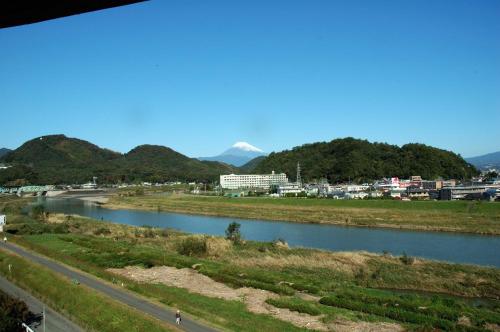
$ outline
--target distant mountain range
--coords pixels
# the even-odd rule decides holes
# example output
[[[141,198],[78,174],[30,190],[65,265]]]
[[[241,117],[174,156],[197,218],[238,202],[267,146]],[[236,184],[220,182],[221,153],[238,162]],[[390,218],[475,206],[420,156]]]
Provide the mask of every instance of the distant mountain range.
[[[11,151],[10,149],[4,148],[0,148],[0,158]]]
[[[47,184],[61,184],[86,183],[95,175],[100,183],[187,181],[207,182],[218,181],[220,174],[227,174],[285,172],[291,180],[295,180],[297,162],[301,163],[302,177],[305,181],[314,181],[324,177],[331,183],[346,181],[361,182],[395,176],[406,178],[412,175],[420,175],[426,179],[446,178],[463,179],[478,174],[477,169],[455,153],[420,144],[407,144],[401,147],[384,143],[372,143],[365,140],[350,138],[336,139],[329,142],[322,142],[307,144],[265,156],[261,150],[241,141],[219,156],[246,157],[248,161],[239,168],[223,162],[190,158],[165,146],[151,145],[141,145],[124,154],[105,149],[86,141],[61,135],[50,135],[36,138],[25,143],[20,147],[0,157],[0,162],[12,167],[0,170],[0,185]]]
[[[260,149],[246,142],[236,142],[232,147],[221,154],[217,156],[211,157],[199,157],[198,160],[217,161],[233,165],[238,167],[242,166],[257,157],[265,156],[265,153]]]
[[[465,158],[465,160],[478,168],[482,170],[486,170],[494,168],[495,169],[500,169],[500,151],[492,153],[491,153],[475,157],[467,158]]]

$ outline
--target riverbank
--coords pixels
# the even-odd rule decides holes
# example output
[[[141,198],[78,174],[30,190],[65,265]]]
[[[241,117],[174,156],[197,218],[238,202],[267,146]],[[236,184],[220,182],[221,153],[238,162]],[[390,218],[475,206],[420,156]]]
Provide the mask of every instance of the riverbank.
[[[496,299],[500,298],[500,269],[458,264],[451,264],[407,257],[371,254],[364,252],[328,252],[310,249],[292,249],[282,242],[265,242],[243,241],[236,243],[220,237],[185,234],[171,230],[148,227],[137,227],[100,221],[77,216],[51,213],[36,219],[19,213],[21,206],[17,209],[0,204],[0,209],[8,213],[9,231],[16,234],[8,240],[109,281],[123,283],[125,288],[176,308],[228,330],[253,331],[296,331],[308,329],[344,331],[367,330],[414,330],[425,326],[451,330],[469,324],[471,330],[490,327],[492,331],[500,325],[500,305]],[[476,307],[470,303],[452,295],[483,298],[493,304],[487,307]],[[387,288],[412,290],[412,294],[399,294]],[[211,287],[199,287],[209,283]]]
[[[500,203],[460,201],[447,202],[435,201],[416,201],[406,202],[386,200],[339,200],[317,199],[277,198],[234,198],[185,195],[181,194],[128,196],[121,193],[110,197],[109,202],[103,206],[112,209],[132,209],[227,217],[303,223],[311,223],[366,227],[372,227],[428,231],[453,232],[494,235],[500,235]]]

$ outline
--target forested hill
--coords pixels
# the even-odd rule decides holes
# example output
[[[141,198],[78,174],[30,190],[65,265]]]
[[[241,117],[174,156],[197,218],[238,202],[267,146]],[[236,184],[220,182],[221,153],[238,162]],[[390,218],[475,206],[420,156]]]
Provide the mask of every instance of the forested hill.
[[[202,162],[183,155],[167,147],[148,145],[139,146],[125,154],[114,152],[97,146],[86,141],[61,135],[49,135],[30,140],[17,149],[12,151],[0,158],[0,162],[6,163],[12,167],[0,171],[0,185],[82,183],[90,181],[93,176],[98,176],[98,181],[108,183],[143,181],[159,182],[176,180],[183,181],[216,181],[221,173],[238,172],[235,168],[228,165],[216,162]]]
[[[261,156],[254,158],[249,161],[245,164],[240,167],[241,174],[242,173],[253,173],[255,169],[260,162],[266,158],[265,156]]]
[[[236,168],[226,164],[218,162],[199,161],[198,159],[190,158],[167,147],[155,145],[142,145],[135,148],[123,156],[120,160],[119,175],[120,173],[124,181],[131,182],[138,180],[146,180],[154,182],[162,182],[169,179],[174,180],[202,181],[203,182],[218,181],[220,174],[234,173],[238,171]]]
[[[112,169],[109,163],[120,157],[120,153],[101,148],[86,141],[74,138],[69,138],[63,135],[50,135],[36,138],[26,142],[18,148],[7,154],[0,159],[0,160],[13,166],[0,172],[0,184],[8,184],[12,182],[20,184],[41,184],[89,182],[93,176],[102,176],[104,170]]]
[[[4,154],[5,155],[11,151],[10,149],[4,148],[0,148],[0,156],[1,158]]]
[[[403,178],[407,178],[413,175],[421,175],[424,179],[449,178],[458,179],[469,178],[479,172],[456,153],[420,144],[407,144],[401,147],[384,143],[371,143],[365,140],[350,138],[344,138],[326,142],[307,144],[277,153],[272,153],[258,163],[254,169],[254,173],[284,172],[293,180],[296,176],[297,161],[301,163],[301,175],[304,180],[311,181],[315,179],[326,178],[332,183],[336,183],[349,180],[360,182],[395,176]]]

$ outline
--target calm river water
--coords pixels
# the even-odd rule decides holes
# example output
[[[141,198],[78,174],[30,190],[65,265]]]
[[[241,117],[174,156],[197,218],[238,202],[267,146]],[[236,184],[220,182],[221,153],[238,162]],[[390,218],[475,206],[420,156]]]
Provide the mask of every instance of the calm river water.
[[[468,263],[500,267],[500,236],[490,236],[435,232],[427,232],[338,226],[334,225],[301,224],[276,221],[253,220],[168,213],[127,210],[112,210],[104,208],[92,203],[76,199],[46,199],[45,204],[48,211],[70,214],[76,214],[112,222],[138,226],[148,225],[156,227],[171,228],[191,233],[200,233],[212,235],[223,235],[229,223],[235,221],[241,224],[241,231],[244,238],[249,240],[264,241],[272,241],[278,238],[285,239],[291,247],[307,247],[338,251],[353,251],[362,250],[379,253],[386,251],[398,256],[405,251],[408,255],[459,263]]]

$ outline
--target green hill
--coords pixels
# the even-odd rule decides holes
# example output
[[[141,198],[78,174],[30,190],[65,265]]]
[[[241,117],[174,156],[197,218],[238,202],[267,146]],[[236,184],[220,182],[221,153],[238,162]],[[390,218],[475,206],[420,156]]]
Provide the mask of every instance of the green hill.
[[[12,150],[5,148],[0,148],[0,157],[1,157],[9,153]]]
[[[119,161],[122,180],[129,182],[136,180],[144,180],[154,182],[164,181],[165,179],[176,180],[198,181],[207,182],[217,180],[220,174],[235,172],[235,168],[229,165],[217,162],[212,162],[200,161],[196,159],[185,156],[167,147],[154,145],[142,145],[135,148],[123,156]]]
[[[244,174],[253,173],[253,172],[259,163],[263,161],[266,157],[264,156],[261,156],[254,158],[249,161],[240,167],[240,171]]]
[[[79,183],[88,182],[94,176],[103,175],[102,171],[110,169],[108,163],[120,157],[121,154],[102,148],[83,140],[73,138],[69,138],[63,135],[51,135],[36,138],[25,143],[19,148],[4,156],[1,160],[6,163],[13,165],[7,172],[0,172],[0,183],[6,183],[12,181],[17,181],[21,184],[26,183]]]
[[[83,140],[67,137],[63,135],[51,135],[30,140],[17,149],[1,158],[0,161],[13,166],[0,172],[0,184],[18,185],[23,184],[39,184],[82,183],[90,181],[93,176],[97,176],[101,182],[108,183],[143,181],[159,182],[176,180],[185,181],[216,181],[221,173],[236,172],[236,169],[228,165],[216,162],[202,162],[183,155],[167,147],[148,145],[144,145],[137,147],[125,154],[118,153],[102,148]]]
[[[455,153],[420,144],[407,144],[401,147],[384,143],[371,143],[365,140],[349,138],[331,140],[331,142],[322,142],[307,144],[277,153],[272,153],[258,163],[254,169],[253,173],[285,172],[291,179],[295,178],[297,162],[301,162],[302,178],[307,181],[322,178],[326,178],[332,183],[351,180],[361,182],[387,177],[397,176],[407,178],[413,175],[420,175],[426,179],[433,179],[441,177],[447,179],[451,178],[458,179],[469,178],[477,173],[476,169]]]

